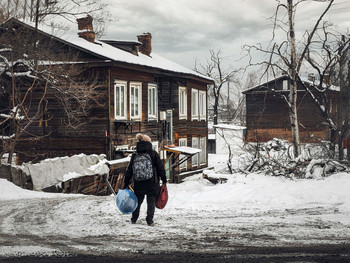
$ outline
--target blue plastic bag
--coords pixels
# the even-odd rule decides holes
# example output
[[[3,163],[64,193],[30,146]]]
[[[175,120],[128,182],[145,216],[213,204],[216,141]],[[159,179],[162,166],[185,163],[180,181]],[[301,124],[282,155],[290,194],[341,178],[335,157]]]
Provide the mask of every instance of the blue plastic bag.
[[[138,201],[136,195],[129,189],[124,189],[122,190],[118,190],[117,196],[116,199],[116,203],[119,210],[124,214],[129,214],[135,211],[138,205]]]

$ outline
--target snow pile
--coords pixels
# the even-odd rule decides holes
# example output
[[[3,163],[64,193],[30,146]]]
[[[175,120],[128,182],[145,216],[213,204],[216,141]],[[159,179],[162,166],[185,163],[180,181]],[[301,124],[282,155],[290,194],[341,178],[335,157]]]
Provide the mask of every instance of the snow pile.
[[[28,163],[23,163],[22,168],[23,172],[32,177],[33,185],[35,190],[40,190],[74,178],[91,175],[102,174],[109,174],[109,169],[106,163],[107,162],[106,158],[104,154],[98,155],[89,155],[81,154],[79,155],[75,155],[71,157],[62,157],[44,160],[39,163],[34,164]]]
[[[318,178],[328,176],[335,173],[350,171],[347,166],[330,158],[330,152],[326,143],[314,144],[304,144],[301,148],[301,155],[296,158],[293,155],[293,147],[288,141],[282,140],[276,138],[265,143],[253,143],[245,145],[245,152],[239,156],[235,156],[230,160],[230,164],[231,171],[250,173],[254,172],[259,173],[263,173],[267,175],[278,176],[285,176],[291,178]]]
[[[342,210],[350,212],[350,179],[350,174],[346,173],[339,173],[325,178],[309,180],[297,179],[292,180],[282,177],[272,177],[254,173],[247,175],[241,173],[229,174],[224,175],[213,172],[208,176],[227,177],[227,183],[214,185],[200,175],[196,175],[185,179],[183,184],[177,185],[169,184],[169,190],[171,193],[168,203],[170,206],[179,207],[184,209],[189,206],[198,209],[223,210],[232,207],[239,209],[257,208],[262,210],[277,209],[290,209],[311,206],[317,203],[320,205],[340,205]]]
[[[42,198],[65,197],[61,194],[49,193],[34,191],[24,189],[12,183],[5,179],[0,179],[0,200],[16,200],[21,199]]]

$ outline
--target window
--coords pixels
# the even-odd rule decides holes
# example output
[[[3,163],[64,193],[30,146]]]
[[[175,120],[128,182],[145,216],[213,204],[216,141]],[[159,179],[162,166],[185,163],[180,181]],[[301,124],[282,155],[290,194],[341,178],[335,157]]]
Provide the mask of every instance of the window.
[[[159,151],[159,147],[158,149],[159,145],[158,141],[156,142],[152,142],[152,149],[156,151],[158,154]]]
[[[192,89],[192,94],[191,98],[192,102],[191,107],[192,116],[192,120],[198,120],[198,90],[196,89]]]
[[[157,119],[158,105],[157,104],[157,86],[154,84],[149,84],[148,87],[148,118],[151,119]]]
[[[197,137],[192,137],[192,148],[197,148],[198,150],[199,146],[199,138]],[[193,154],[191,161],[192,159],[192,167],[197,167],[198,165],[198,153],[194,155]]]
[[[114,86],[114,111],[115,119],[126,119],[126,98],[127,82],[125,81],[115,81]]]
[[[173,114],[172,110],[167,110],[166,113],[166,138],[169,144],[172,144],[173,142]]]
[[[288,80],[283,80],[283,90],[288,90]]]
[[[206,137],[201,137],[200,140],[200,147],[199,147],[201,151],[199,154],[199,161],[201,165],[206,163]]]
[[[204,91],[199,91],[199,112],[200,120],[206,120],[206,92]]]
[[[183,146],[187,146],[187,138],[179,138],[179,147]],[[186,170],[187,168],[187,161],[185,161],[181,163],[179,167],[181,171],[182,170]],[[181,162],[181,159],[185,158],[187,156],[185,155],[180,154],[179,159]]]
[[[141,83],[130,83],[130,118],[133,119],[141,119],[141,101],[142,87]]]
[[[187,119],[187,88],[185,87],[181,87],[180,85],[179,90],[179,118],[182,119]]]

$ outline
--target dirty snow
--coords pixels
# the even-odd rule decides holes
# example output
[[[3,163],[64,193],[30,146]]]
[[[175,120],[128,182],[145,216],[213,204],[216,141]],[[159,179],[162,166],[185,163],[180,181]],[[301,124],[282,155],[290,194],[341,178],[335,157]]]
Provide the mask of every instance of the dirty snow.
[[[146,204],[142,205],[140,218],[135,226],[129,223],[130,215],[123,215],[117,209],[114,196],[94,196],[55,194],[24,190],[3,179],[0,180],[0,256],[37,255],[52,255],[73,253],[111,254],[126,252],[153,253],[187,251],[193,252],[197,251],[208,252],[228,251],[238,245],[262,246],[271,245],[288,246],[294,244],[348,244],[350,239],[350,173],[340,173],[320,179],[289,180],[283,177],[272,177],[259,174],[222,174],[216,173],[226,165],[226,156],[209,155],[209,164],[214,166],[216,170],[205,172],[211,177],[227,177],[227,183],[214,185],[199,174],[190,177],[180,184],[168,184],[169,200],[164,210],[156,210],[155,219],[156,227],[148,227],[145,220],[146,212]]]

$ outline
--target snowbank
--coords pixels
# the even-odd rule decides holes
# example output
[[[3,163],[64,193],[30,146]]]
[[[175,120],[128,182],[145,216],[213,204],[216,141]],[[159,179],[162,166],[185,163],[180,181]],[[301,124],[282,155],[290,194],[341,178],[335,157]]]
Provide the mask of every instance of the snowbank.
[[[48,193],[35,191],[27,190],[17,186],[14,184],[5,179],[0,179],[0,200],[12,200],[23,199],[42,198],[59,197],[63,197],[66,195],[54,193]]]
[[[227,183],[214,185],[207,180],[203,179],[198,175],[186,178],[184,183],[177,185],[170,184],[168,187],[171,193],[169,199],[168,205],[171,206],[185,208],[189,206],[199,210],[203,209],[216,210],[218,211],[234,207],[238,209],[257,209],[264,210],[279,209],[293,209],[303,207],[313,206],[316,204],[328,206],[339,205],[342,210],[350,212],[350,174],[346,173],[340,173],[320,179],[299,179],[291,180],[284,177],[273,177],[254,173],[246,175],[241,173],[224,175],[213,173],[209,175],[228,178]]]
[[[234,207],[238,209],[258,209],[262,210],[279,209],[283,209],[313,206],[316,204],[320,205],[331,206],[335,205],[344,211],[350,212],[350,174],[346,173],[340,173],[320,179],[299,179],[291,180],[284,177],[273,177],[254,173],[247,175],[238,173],[236,174],[219,174],[211,173],[210,176],[227,177],[227,183],[213,185],[199,174],[186,178],[184,182],[180,184],[168,184],[169,194],[169,200],[166,208],[176,208],[206,210],[213,210],[218,211]],[[66,194],[61,194],[45,193],[26,190],[16,186],[4,179],[0,179],[0,200],[46,197],[66,196]]]
[[[32,176],[33,185],[35,190],[40,190],[57,184],[68,180],[74,178],[91,175],[100,174],[105,174],[109,173],[109,169],[106,163],[107,161],[104,154],[98,155],[89,155],[81,154],[79,155],[75,155],[71,157],[62,157],[51,159],[47,159],[40,162],[36,164],[26,163],[22,165],[22,170],[28,175]]]

